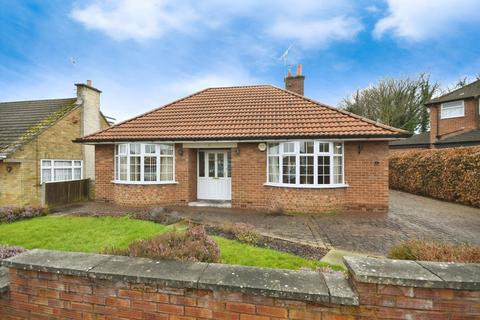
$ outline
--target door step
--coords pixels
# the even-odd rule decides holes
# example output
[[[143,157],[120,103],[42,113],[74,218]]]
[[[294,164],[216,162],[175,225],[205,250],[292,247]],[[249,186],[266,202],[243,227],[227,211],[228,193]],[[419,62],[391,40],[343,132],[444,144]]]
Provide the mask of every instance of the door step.
[[[206,207],[225,208],[231,208],[231,201],[217,200],[198,200],[196,201],[190,202],[189,201],[188,206],[195,207]]]

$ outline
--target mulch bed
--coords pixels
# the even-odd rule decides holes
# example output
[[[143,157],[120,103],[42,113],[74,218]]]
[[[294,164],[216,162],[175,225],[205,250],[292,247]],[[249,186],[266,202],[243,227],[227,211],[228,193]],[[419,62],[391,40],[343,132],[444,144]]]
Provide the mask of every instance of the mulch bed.
[[[307,259],[318,260],[322,258],[328,253],[328,249],[297,243],[290,241],[282,239],[270,237],[262,235],[259,241],[254,245],[259,247],[271,249],[296,255]],[[232,233],[226,232],[221,228],[217,226],[211,225],[205,225],[206,230],[208,234],[213,235],[220,236],[232,240],[236,240],[234,235]]]

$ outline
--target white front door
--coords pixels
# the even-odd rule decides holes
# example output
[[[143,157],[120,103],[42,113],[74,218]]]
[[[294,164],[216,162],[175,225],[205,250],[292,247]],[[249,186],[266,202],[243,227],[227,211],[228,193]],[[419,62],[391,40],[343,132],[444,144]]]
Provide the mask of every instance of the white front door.
[[[198,154],[197,187],[197,198],[200,200],[231,200],[231,152],[223,150],[199,150]]]

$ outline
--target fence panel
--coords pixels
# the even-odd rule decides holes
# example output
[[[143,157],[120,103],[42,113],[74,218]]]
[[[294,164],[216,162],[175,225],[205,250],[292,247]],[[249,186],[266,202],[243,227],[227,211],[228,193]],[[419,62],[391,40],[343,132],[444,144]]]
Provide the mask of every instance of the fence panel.
[[[82,180],[65,181],[59,182],[54,182],[44,183],[43,187],[44,189],[44,204],[50,207],[58,206],[81,201],[85,201],[89,199],[89,193],[90,179],[84,179]]]

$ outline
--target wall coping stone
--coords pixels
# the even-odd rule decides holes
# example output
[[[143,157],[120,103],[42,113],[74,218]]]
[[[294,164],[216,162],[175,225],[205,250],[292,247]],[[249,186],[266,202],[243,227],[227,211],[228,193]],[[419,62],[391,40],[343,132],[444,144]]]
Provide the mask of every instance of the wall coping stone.
[[[85,253],[69,252],[34,249],[2,261],[3,266],[25,270],[48,272],[115,281],[123,281],[133,283],[158,284],[178,288],[221,290],[288,299],[349,305],[358,305],[358,296],[352,289],[345,277],[312,271],[298,271],[227,265],[210,263],[183,262],[170,260],[163,260],[159,261],[142,258]]]
[[[0,294],[5,292],[8,291],[9,286],[8,273],[8,269],[3,267],[0,267]]]
[[[346,266],[355,281],[369,283],[428,288],[444,288],[462,290],[480,290],[480,264],[475,264],[436,262],[410,261],[404,260],[382,259],[367,257],[350,257],[343,257]]]

